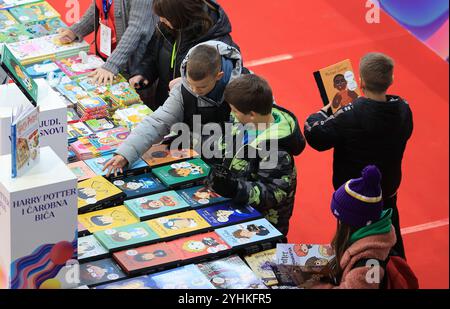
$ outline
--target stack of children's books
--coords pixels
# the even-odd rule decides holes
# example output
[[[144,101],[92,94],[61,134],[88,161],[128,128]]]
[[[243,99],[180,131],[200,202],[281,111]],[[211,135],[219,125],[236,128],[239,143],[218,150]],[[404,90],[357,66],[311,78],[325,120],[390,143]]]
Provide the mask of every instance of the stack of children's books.
[[[141,102],[140,97],[136,92],[134,89],[132,89],[128,82],[122,82],[115,84],[110,87],[110,96],[111,100],[112,100],[119,105],[123,106],[127,106],[132,104]]]
[[[91,119],[95,119],[108,117],[108,105],[102,98],[98,97],[90,97],[79,100],[77,107],[77,110],[81,120],[84,121]]]
[[[95,55],[89,55],[85,53],[80,53],[82,54],[77,56],[61,59],[55,62],[62,72],[64,72],[67,76],[71,78],[76,76],[83,75],[93,72],[96,69],[102,66],[105,63],[102,59]]]

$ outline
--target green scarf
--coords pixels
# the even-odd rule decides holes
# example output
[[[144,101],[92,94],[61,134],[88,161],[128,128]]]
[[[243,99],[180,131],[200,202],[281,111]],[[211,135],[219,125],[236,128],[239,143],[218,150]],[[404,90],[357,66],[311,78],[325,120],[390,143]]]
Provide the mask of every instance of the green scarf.
[[[374,235],[386,234],[390,232],[392,223],[392,208],[382,212],[380,220],[374,223],[364,227],[360,229],[353,233],[350,239],[350,243],[352,244],[357,241],[363,238]]]

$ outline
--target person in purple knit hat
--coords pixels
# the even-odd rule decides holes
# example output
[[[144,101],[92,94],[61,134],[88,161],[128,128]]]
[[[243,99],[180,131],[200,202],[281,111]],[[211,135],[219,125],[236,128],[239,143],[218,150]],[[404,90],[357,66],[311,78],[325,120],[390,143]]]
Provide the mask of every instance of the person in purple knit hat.
[[[381,184],[381,174],[377,166],[371,165],[363,169],[361,178],[349,180],[334,192],[331,203],[331,211],[338,221],[337,230],[332,242],[336,257],[332,260],[331,264],[333,283],[319,283],[313,284],[312,288],[372,289],[380,289],[385,273],[384,268],[379,266],[379,280],[367,280],[368,267],[359,267],[358,263],[362,260],[371,260],[386,261],[396,242],[396,233],[391,221],[392,209],[383,211],[383,202]]]

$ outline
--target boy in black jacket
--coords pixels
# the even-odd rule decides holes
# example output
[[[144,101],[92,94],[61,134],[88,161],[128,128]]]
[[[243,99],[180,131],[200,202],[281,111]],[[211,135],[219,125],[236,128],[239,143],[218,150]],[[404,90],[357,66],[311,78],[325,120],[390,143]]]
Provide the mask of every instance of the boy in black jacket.
[[[376,165],[382,173],[382,184],[384,207],[386,209],[393,208],[393,214],[392,221],[397,233],[397,243],[394,248],[397,254],[405,257],[403,243],[401,235],[398,211],[396,203],[397,199],[397,191],[400,185],[402,174],[401,167],[403,155],[408,141],[412,134],[413,128],[412,112],[407,102],[400,97],[385,94],[393,82],[394,61],[382,53],[369,53],[362,58],[360,64],[361,88],[366,96],[357,99],[351,104],[340,109],[332,116],[329,104],[317,113],[310,116],[305,123],[305,136],[310,146],[319,151],[324,151],[334,148],[333,176],[333,183],[335,190],[352,178],[358,178],[361,170],[368,165]]]
[[[229,83],[225,91],[225,100],[230,106],[236,121],[231,129],[225,132],[225,139],[219,142],[223,150],[224,158],[222,164],[214,168],[209,179],[209,184],[213,190],[223,196],[232,199],[235,204],[249,205],[260,211],[282,234],[287,235],[289,228],[289,221],[293,211],[297,182],[297,176],[294,158],[304,150],[306,143],[299,127],[296,117],[290,112],[278,106],[273,106],[273,97],[271,88],[266,81],[255,75],[242,75]]]

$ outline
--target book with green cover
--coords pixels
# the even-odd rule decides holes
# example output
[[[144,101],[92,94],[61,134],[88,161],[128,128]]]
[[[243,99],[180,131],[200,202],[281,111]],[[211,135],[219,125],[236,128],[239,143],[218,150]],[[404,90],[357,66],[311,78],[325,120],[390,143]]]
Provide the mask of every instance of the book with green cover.
[[[161,167],[153,169],[153,172],[163,183],[170,187],[172,187],[183,184],[200,180],[208,176],[210,171],[210,167],[201,159],[193,159],[190,160]]]

